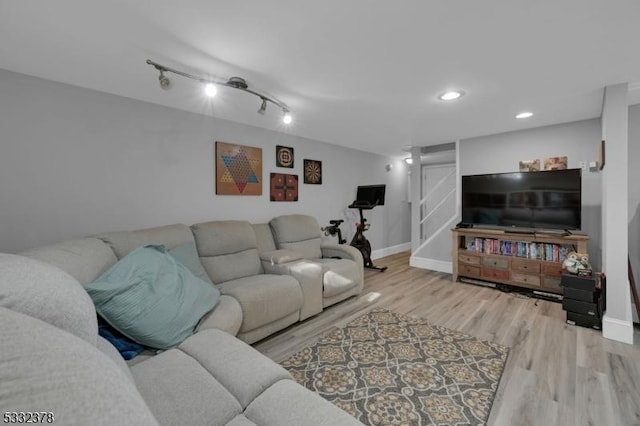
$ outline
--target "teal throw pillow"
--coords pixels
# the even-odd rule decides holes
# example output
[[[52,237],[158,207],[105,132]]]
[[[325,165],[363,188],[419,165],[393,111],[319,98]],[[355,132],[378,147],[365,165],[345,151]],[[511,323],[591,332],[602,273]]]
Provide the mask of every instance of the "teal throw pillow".
[[[188,268],[168,254],[164,246],[145,246],[134,250],[114,265],[96,280],[85,287],[94,302],[97,312],[113,327],[125,336],[145,346],[158,349],[167,349],[177,346],[194,332],[202,317],[214,308],[219,298],[219,292],[216,287],[194,276]]]
[[[213,284],[210,278],[199,260],[199,256],[196,247],[194,243],[186,243],[167,251],[168,253],[185,266],[197,277],[211,284]]]

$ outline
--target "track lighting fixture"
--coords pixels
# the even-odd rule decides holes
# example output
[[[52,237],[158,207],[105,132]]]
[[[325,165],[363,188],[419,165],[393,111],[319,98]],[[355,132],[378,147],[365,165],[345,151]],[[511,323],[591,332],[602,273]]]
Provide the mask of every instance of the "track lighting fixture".
[[[262,103],[258,111],[257,112],[262,115],[264,115],[266,111],[267,106],[266,99],[263,98],[262,101]]]
[[[156,68],[160,73],[159,80],[161,88],[167,90],[171,85],[171,81],[163,74],[169,72],[191,79],[198,81],[205,85],[204,91],[210,97],[214,97],[217,92],[217,86],[224,86],[244,91],[260,98],[262,102],[260,107],[257,112],[264,115],[267,107],[267,102],[270,102],[280,108],[283,113],[283,122],[289,125],[292,121],[292,116],[286,104],[275,98],[266,95],[249,87],[245,79],[238,77],[232,77],[225,81],[221,80],[203,78],[164,66],[148,59],[146,63]]]
[[[214,83],[207,83],[205,86],[205,93],[210,97],[215,97],[217,93],[217,89]]]
[[[160,86],[162,89],[167,90],[170,88],[171,83],[169,78],[165,76],[162,70],[160,70],[159,80]]]

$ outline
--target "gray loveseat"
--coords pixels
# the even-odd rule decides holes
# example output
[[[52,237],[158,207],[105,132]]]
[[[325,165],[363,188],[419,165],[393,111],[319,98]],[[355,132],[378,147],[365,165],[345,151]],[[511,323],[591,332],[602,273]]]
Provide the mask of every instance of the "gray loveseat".
[[[132,231],[108,233],[28,250],[20,255],[0,255],[0,326],[3,349],[0,353],[0,381],[3,385],[0,404],[6,412],[50,411],[59,424],[326,424],[360,424],[351,417],[323,399],[293,382],[286,371],[234,336],[250,343],[321,311],[323,306],[323,279],[328,269],[317,260],[306,259],[297,249],[278,249],[269,224],[252,225],[241,221],[219,221],[188,226],[176,225]],[[128,366],[112,345],[97,335],[95,308],[82,286],[94,280],[118,260],[139,246],[161,244],[171,248],[186,242],[195,242],[203,266],[222,293],[216,308],[203,318],[196,333],[177,347],[154,356],[139,356]],[[362,269],[362,260],[357,250],[343,245],[330,248],[346,258],[353,256],[354,267]],[[350,286],[344,297],[361,292],[361,281]]]

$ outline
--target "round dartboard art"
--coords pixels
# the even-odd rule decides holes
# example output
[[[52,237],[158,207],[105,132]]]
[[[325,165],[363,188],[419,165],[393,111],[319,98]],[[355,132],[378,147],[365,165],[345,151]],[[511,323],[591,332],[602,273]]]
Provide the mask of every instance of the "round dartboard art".
[[[322,162],[315,160],[310,160],[304,159],[304,184],[322,184]]]

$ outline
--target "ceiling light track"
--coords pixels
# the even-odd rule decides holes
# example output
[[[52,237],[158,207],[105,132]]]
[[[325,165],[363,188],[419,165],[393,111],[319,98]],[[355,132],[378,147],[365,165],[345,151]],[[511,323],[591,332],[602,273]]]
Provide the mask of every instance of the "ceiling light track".
[[[171,73],[200,82],[205,86],[205,92],[212,97],[216,94],[216,86],[223,86],[244,91],[260,98],[261,105],[257,113],[264,114],[267,107],[267,101],[281,109],[284,115],[283,120],[285,124],[289,124],[292,120],[289,108],[286,104],[279,100],[253,89],[249,87],[245,79],[238,77],[232,77],[227,80],[222,80],[209,78],[205,78],[190,74],[162,65],[151,60],[147,59],[146,63],[154,67],[160,72],[159,79],[161,88],[166,90],[170,88],[171,82],[165,73]]]

